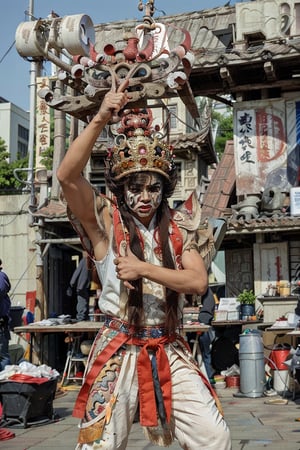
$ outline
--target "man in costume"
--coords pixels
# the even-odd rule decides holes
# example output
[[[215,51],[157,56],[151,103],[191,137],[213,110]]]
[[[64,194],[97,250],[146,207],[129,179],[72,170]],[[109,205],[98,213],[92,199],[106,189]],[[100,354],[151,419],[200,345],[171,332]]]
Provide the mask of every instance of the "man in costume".
[[[127,82],[123,82],[117,91],[107,93],[98,112],[68,150],[57,172],[69,210],[69,216],[97,268],[102,290],[99,300],[99,308],[106,317],[105,324],[96,337],[91,350],[84,382],[76,402],[73,415],[81,419],[77,450],[104,449],[126,449],[130,429],[138,406],[140,413],[140,422],[150,440],[158,445],[167,446],[176,438],[183,449],[196,450],[229,450],[231,446],[229,431],[221,413],[218,399],[206,378],[202,375],[185,342],[178,334],[185,294],[204,294],[207,289],[207,272],[204,262],[197,249],[195,238],[200,216],[198,201],[191,197],[189,205],[181,211],[174,211],[169,208],[167,199],[171,196],[176,185],[176,170],[171,149],[155,136],[151,135],[151,120],[145,111],[123,111],[121,131],[108,155],[105,181],[114,196],[112,200],[96,192],[82,174],[97,138],[109,121],[124,108],[129,98],[126,92]]]

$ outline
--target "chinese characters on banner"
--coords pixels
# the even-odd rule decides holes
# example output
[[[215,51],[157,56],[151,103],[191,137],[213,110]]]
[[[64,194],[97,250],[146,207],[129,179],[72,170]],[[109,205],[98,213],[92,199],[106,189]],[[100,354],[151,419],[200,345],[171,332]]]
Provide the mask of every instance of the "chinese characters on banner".
[[[43,158],[43,152],[50,147],[50,109],[43,98],[40,98],[37,94],[36,99],[36,159],[35,163],[36,167],[36,172],[45,168],[41,161]],[[37,93],[41,89],[49,87],[49,79],[46,77],[37,77]]]
[[[234,124],[235,162],[237,180],[236,183],[237,195],[243,195],[259,193],[264,189],[275,185],[279,187],[282,183],[286,184],[286,175],[287,159],[286,144],[285,121],[285,102],[277,100],[273,102],[267,101],[239,103],[235,105]]]

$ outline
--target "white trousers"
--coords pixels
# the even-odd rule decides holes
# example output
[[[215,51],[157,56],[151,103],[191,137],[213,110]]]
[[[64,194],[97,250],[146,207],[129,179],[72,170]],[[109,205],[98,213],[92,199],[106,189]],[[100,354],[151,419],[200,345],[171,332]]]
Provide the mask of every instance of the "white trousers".
[[[170,365],[172,385],[172,397],[171,428],[181,448],[185,450],[231,450],[230,432],[210,393],[192,364],[183,359],[172,344],[165,346]],[[138,404],[138,385],[136,369],[136,363],[140,348],[133,346],[128,346],[128,350],[124,359],[117,386],[117,401],[114,407],[110,422],[105,427],[100,443],[78,444],[75,450],[126,450],[128,438]]]

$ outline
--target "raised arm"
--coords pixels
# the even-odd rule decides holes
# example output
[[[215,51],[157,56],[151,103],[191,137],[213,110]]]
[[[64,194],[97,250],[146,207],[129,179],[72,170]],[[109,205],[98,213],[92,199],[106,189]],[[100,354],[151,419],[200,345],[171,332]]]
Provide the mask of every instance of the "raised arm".
[[[105,96],[98,112],[87,126],[77,138],[73,141],[57,171],[57,177],[61,185],[66,200],[70,209],[81,222],[90,238],[94,246],[99,238],[98,229],[94,212],[93,199],[93,189],[87,180],[83,177],[82,173],[90,157],[94,145],[100,133],[114,114],[119,112],[126,104],[128,100],[128,95],[124,92],[129,82],[124,82],[119,88],[117,92],[108,92]]]

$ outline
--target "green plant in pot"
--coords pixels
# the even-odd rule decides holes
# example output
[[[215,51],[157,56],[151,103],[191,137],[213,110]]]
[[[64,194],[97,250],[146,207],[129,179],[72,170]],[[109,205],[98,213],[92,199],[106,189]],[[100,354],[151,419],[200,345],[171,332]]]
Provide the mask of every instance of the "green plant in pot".
[[[256,296],[253,291],[254,290],[248,290],[245,289],[238,295],[237,299],[240,303],[240,319],[243,320],[247,320],[255,316],[255,304]]]

